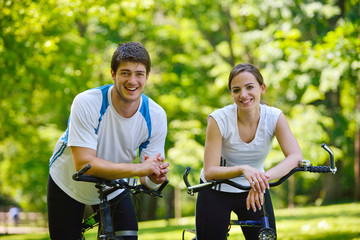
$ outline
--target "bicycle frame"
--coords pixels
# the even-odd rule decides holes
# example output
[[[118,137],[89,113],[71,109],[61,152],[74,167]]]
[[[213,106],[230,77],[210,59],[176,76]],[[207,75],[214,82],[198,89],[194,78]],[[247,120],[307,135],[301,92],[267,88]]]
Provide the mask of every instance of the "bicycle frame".
[[[303,160],[299,162],[299,166],[293,169],[287,174],[278,180],[274,182],[269,183],[270,187],[274,187],[279,185],[282,183],[295,173],[301,171],[316,173],[330,173],[335,174],[337,170],[335,163],[334,156],[330,148],[324,143],[320,146],[328,152],[330,159],[330,166],[314,166],[307,160]],[[245,186],[232,181],[227,179],[219,180],[214,180],[207,182],[191,186],[188,180],[188,176],[192,168],[187,167],[184,172],[183,176],[183,180],[187,188],[187,193],[192,196],[197,192],[214,187],[215,186],[222,183],[228,184],[236,188],[243,190],[250,190],[252,186]],[[261,227],[259,234],[259,239],[276,239],[276,234],[274,230],[269,226],[268,216],[264,205],[262,205],[262,212],[261,221],[249,221],[251,220],[244,221],[230,220],[230,225],[236,225],[252,227]],[[194,230],[188,229],[183,230],[183,240],[185,231],[191,232],[196,234]],[[267,236],[272,236],[274,233],[274,237],[270,238]]]
[[[100,223],[100,228],[98,232],[98,240],[120,240],[124,239],[120,236],[116,236],[116,235],[113,229],[113,225],[111,217],[110,203],[107,196],[112,193],[119,189],[124,189],[129,190],[131,194],[145,193],[154,196],[158,197],[162,197],[161,192],[167,184],[168,180],[165,181],[158,189],[150,190],[142,185],[136,185],[136,181],[129,183],[131,181],[126,181],[122,179],[112,180],[108,180],[91,176],[83,174],[92,167],[88,164],[72,176],[73,180],[78,181],[90,182],[95,183],[95,186],[98,190],[100,203],[98,213],[95,213],[83,221],[81,232],[82,232],[82,240],[84,240],[84,233],[88,230],[96,226]],[[99,222],[95,222],[95,218],[99,212],[100,216],[99,217]]]

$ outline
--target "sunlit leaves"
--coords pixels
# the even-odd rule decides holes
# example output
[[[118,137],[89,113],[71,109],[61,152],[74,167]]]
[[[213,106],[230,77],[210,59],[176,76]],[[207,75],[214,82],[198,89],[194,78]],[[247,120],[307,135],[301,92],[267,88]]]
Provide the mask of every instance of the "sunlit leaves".
[[[319,90],[319,88],[313,85],[309,85],[306,90],[304,94],[302,96],[300,102],[304,104],[310,104],[315,101],[322,100],[326,99],[325,98],[324,94]],[[301,78],[299,78],[299,81],[301,81]]]
[[[359,128],[359,113],[355,111],[360,67],[360,47],[357,0],[345,1],[343,10],[336,1],[268,0],[232,0],[216,1],[182,0],[173,1],[159,0],[88,1],[84,0],[14,1],[1,1],[0,42],[0,79],[1,83],[0,104],[2,111],[0,118],[0,166],[10,174],[0,174],[0,181],[15,185],[13,195],[18,196],[20,191],[30,203],[34,196],[45,196],[45,185],[48,168],[48,159],[53,147],[53,142],[66,127],[71,103],[74,96],[81,91],[112,82],[110,74],[110,57],[120,41],[140,41],[146,46],[152,58],[152,69],[145,93],[163,106],[167,113],[169,128],[166,145],[167,155],[171,165],[171,177],[177,187],[181,187],[180,174],[188,164],[198,171],[201,167],[207,117],[209,113],[232,102],[227,89],[227,79],[233,65],[242,62],[251,62],[260,68],[267,86],[263,101],[271,105],[281,108],[289,120],[291,126],[307,157],[325,161],[324,155],[311,155],[315,145],[322,141],[331,142],[342,152],[344,161],[350,161],[354,134]],[[277,144],[269,157],[269,166],[284,158]],[[36,192],[31,196],[31,188],[36,185]],[[33,202],[38,209],[43,204]],[[19,165],[23,166],[21,172],[17,172]]]
[[[182,188],[185,186],[182,182],[182,175],[187,165],[193,169],[191,176],[188,176],[191,178],[190,182],[198,182],[199,175],[199,171],[202,167],[202,162],[198,160],[203,158],[203,152],[204,150],[202,145],[196,141],[196,136],[204,133],[201,122],[197,120],[173,120],[169,125],[169,131],[171,131],[175,134],[169,136],[175,143],[174,147],[169,150],[167,158],[172,164],[171,170],[169,175],[173,182],[176,187]]]

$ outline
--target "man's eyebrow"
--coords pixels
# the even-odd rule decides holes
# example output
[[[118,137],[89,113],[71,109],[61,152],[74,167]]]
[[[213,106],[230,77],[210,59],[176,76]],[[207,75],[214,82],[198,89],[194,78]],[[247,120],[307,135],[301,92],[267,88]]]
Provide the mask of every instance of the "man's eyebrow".
[[[121,69],[120,67],[119,71],[126,72],[131,72],[131,70],[127,69]],[[145,73],[145,70],[137,70],[133,72],[140,73]]]

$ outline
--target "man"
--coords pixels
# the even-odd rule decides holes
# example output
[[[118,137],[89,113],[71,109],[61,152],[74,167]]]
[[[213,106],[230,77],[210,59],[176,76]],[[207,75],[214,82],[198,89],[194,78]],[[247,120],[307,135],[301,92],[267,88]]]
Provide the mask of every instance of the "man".
[[[164,162],[164,147],[167,130],[166,112],[151,99],[142,93],[149,76],[151,65],[149,54],[141,43],[132,42],[119,44],[113,55],[111,65],[111,74],[114,84],[104,86],[83,92],[76,96],[72,104],[68,127],[56,144],[54,152],[50,160],[50,171],[48,185],[48,210],[50,237],[54,240],[59,239],[64,240],[79,239],[82,219],[85,204],[95,206],[99,203],[97,191],[93,184],[73,181],[71,175],[88,164],[92,167],[85,174],[107,179],[115,179],[139,176],[141,183],[150,188],[156,188],[167,179],[167,175],[169,163]],[[130,196],[126,191],[118,190],[108,196],[112,206],[114,228],[116,235],[121,236],[125,239],[137,239],[137,220]],[[140,163],[133,163],[138,151]]]

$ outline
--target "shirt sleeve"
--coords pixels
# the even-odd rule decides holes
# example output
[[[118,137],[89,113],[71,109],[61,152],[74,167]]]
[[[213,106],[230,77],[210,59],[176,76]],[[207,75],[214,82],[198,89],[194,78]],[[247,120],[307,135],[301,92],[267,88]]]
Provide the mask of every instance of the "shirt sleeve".
[[[228,119],[227,112],[225,108],[221,108],[223,109],[218,109],[211,113],[209,116],[213,117],[217,124],[219,128],[222,138],[226,138],[227,134]]]
[[[276,127],[279,117],[282,112],[280,109],[273,107],[267,107],[267,115],[269,116],[268,121],[268,132],[269,130],[271,134],[274,134],[275,132]]]
[[[98,137],[95,131],[97,127],[99,120],[99,114],[96,110],[96,105],[94,99],[87,95],[83,93],[78,95],[74,100],[71,108],[69,130],[69,146],[74,146],[90,148],[96,150],[97,148],[97,141]]]

